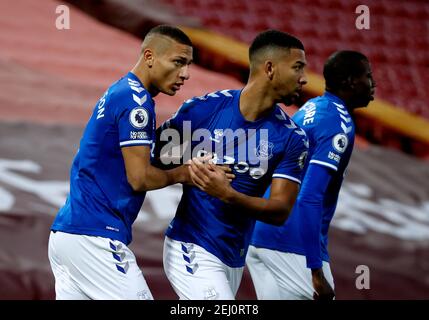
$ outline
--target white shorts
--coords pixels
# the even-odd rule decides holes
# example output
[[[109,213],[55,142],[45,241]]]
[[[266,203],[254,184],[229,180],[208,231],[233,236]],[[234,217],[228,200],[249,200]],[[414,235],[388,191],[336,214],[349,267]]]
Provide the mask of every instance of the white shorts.
[[[163,259],[164,269],[168,279],[179,298],[187,300],[234,300],[241,281],[244,267],[236,268],[232,268],[226,265],[218,258],[201,247],[197,245],[189,243],[184,243],[165,237]]]
[[[55,279],[56,300],[84,300],[89,299],[114,300],[154,300],[141,271],[136,262],[135,256],[127,246],[119,241],[98,237],[65,233],[57,231],[50,233],[48,253],[51,266]]]
[[[246,261],[255,289],[258,300],[312,300],[314,291],[312,280],[311,269],[306,267],[306,256],[262,248],[250,246],[247,254]],[[329,263],[323,261],[323,272],[326,279],[333,289],[334,283]]]

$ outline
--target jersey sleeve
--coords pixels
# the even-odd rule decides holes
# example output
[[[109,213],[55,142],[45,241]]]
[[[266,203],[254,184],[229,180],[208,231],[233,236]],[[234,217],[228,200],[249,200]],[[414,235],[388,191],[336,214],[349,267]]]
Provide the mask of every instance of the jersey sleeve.
[[[295,204],[297,213],[300,215],[300,226],[299,228],[305,251],[307,268],[316,269],[322,267],[321,248],[320,238],[323,213],[323,207],[324,195],[331,180],[333,171],[326,167],[310,164],[305,175],[298,198]]]
[[[132,95],[133,99],[116,99],[116,104],[118,104],[115,116],[118,126],[120,147],[140,145],[152,145],[155,131],[155,114],[152,100],[147,93],[142,93],[138,96],[133,93]]]
[[[337,171],[340,163],[344,154],[348,148],[352,147],[352,127],[342,127],[343,122],[339,121],[337,117],[334,116],[328,119],[328,122],[313,128],[313,133],[316,147],[311,157],[310,163],[324,166]]]
[[[291,140],[287,145],[284,151],[283,156],[278,166],[274,170],[272,178],[283,178],[291,180],[301,184],[301,179],[302,171],[304,167],[308,153],[308,140],[305,133],[302,129],[298,128],[292,133]]]

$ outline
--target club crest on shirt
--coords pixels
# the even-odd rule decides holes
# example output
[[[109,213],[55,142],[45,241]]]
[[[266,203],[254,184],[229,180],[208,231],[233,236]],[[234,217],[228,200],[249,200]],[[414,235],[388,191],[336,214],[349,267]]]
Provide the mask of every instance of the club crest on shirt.
[[[138,129],[141,129],[145,127],[148,123],[149,118],[148,113],[146,109],[142,107],[136,107],[131,111],[129,116],[129,120],[132,126]]]
[[[335,150],[340,153],[343,153],[346,149],[348,145],[348,138],[345,134],[341,133],[335,135],[332,141],[332,144]]]
[[[260,140],[259,145],[256,149],[256,156],[260,159],[267,160],[272,158],[273,154],[273,150],[274,144],[266,140]]]

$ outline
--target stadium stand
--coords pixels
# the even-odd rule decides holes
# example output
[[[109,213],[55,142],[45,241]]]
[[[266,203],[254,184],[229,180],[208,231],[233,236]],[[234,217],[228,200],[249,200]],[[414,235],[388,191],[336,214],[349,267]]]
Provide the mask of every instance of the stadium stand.
[[[197,48],[195,58],[195,62],[210,69],[231,75],[240,80],[245,82],[248,67],[247,46],[256,33],[267,28],[277,28],[297,34],[305,42],[310,71],[308,84],[305,89],[304,101],[323,92],[323,80],[320,75],[325,58],[336,49],[345,48],[361,50],[369,56],[374,65],[375,80],[379,80],[376,101],[372,107],[358,112],[357,119],[362,124],[357,133],[373,143],[389,146],[425,159],[429,157],[429,120],[425,115],[429,109],[426,104],[428,67],[426,50],[428,46],[427,29],[424,19],[429,11],[427,3],[417,0],[405,3],[395,0],[391,7],[388,1],[369,1],[371,22],[369,30],[357,30],[355,26],[357,1],[301,1],[287,2],[274,0],[264,1],[214,1],[192,0],[156,1],[130,0],[119,11],[120,1],[108,0],[91,7],[86,1],[76,0],[68,0],[99,19],[140,37],[155,20],[148,15],[153,5],[162,5],[169,9],[169,14],[155,16],[160,22],[177,24],[182,22]],[[407,37],[407,33],[414,29],[420,33],[421,37]],[[407,74],[403,81],[398,80],[399,75]],[[407,63],[407,68],[401,67],[401,63]],[[196,28],[200,22],[202,27]]]
[[[316,72],[321,73],[325,58],[336,49],[346,48],[360,50],[368,55],[374,65],[374,74],[376,79],[381,79],[377,95],[406,110],[429,119],[429,106],[425,102],[429,100],[429,91],[427,87],[429,72],[429,41],[428,37],[429,3],[422,1],[389,1],[377,0],[364,2],[370,9],[370,30],[358,30],[355,26],[356,13],[355,9],[360,3],[356,1],[331,0],[327,1],[279,1],[275,0],[261,1],[257,0],[217,1],[193,0],[171,0],[163,2],[171,5],[184,16],[198,16],[207,28],[238,39],[246,43],[250,43],[254,34],[268,28],[275,28],[297,34],[306,45],[310,63],[309,67]]]
[[[354,17],[354,9],[345,1],[296,1],[285,4],[281,1],[266,1],[262,7],[259,1],[207,1],[205,13],[200,15],[203,0],[168,1],[176,6],[148,18],[148,13],[162,10],[157,1],[129,1],[109,0],[93,2],[83,1],[82,9],[105,23],[102,24],[70,4],[71,30],[55,30],[55,8],[62,3],[52,0],[37,1],[22,0],[11,2],[0,2],[0,48],[0,78],[2,85],[0,98],[0,299],[54,299],[54,284],[47,256],[47,243],[50,225],[68,190],[68,171],[89,113],[106,86],[126,72],[134,61],[140,45],[139,35],[143,34],[148,26],[159,23],[179,23],[194,27],[187,28],[197,46],[196,60],[216,70],[226,68],[224,73],[213,72],[199,65],[193,65],[191,78],[177,96],[157,99],[158,121],[164,120],[187,98],[224,87],[239,88],[242,83],[226,75],[231,73],[238,79],[244,76],[247,67],[246,44],[260,28],[273,27],[270,23],[282,23],[285,29],[300,27],[306,35],[305,42],[309,47],[309,60],[317,72],[310,74],[311,88],[307,94],[312,95],[323,89],[318,71],[330,47],[313,35],[329,33],[338,38],[334,44],[339,46],[349,39],[365,41],[353,32],[325,26],[311,7],[324,8],[322,15],[330,23],[340,20],[346,22],[348,18],[338,13],[344,10]],[[368,143],[361,137],[352,159],[331,232],[330,245],[338,299],[429,299],[429,170],[426,162],[398,151]],[[181,193],[180,187],[175,186],[149,193],[135,226],[133,250],[156,299],[175,299],[162,268],[162,247],[163,233],[174,212]],[[427,19],[427,4],[423,1],[413,1],[404,6],[399,2],[389,6],[390,1],[372,1],[370,6],[373,17],[371,26],[383,28],[387,20],[393,27],[399,24],[388,17],[404,15],[412,28],[421,28],[420,19]],[[427,37],[401,37],[394,35],[396,29],[385,28],[386,32],[371,34],[371,42],[386,43],[389,36],[396,44],[428,49]],[[399,63],[404,55],[393,53],[396,63],[385,71],[389,76],[424,81],[414,88],[427,94],[426,80],[400,68]],[[398,130],[391,143],[412,153],[420,146],[422,155],[426,151],[418,138]],[[367,265],[372,273],[370,290],[360,290],[355,287],[357,265]],[[219,33],[233,34],[220,28],[220,21],[225,17],[240,30],[240,43]],[[249,278],[246,273],[237,299],[254,299],[255,295]],[[390,51],[363,43],[361,48],[384,60]],[[379,140],[386,139],[382,126],[367,121],[367,130]],[[392,83],[384,98],[389,101],[402,88],[397,81]],[[206,25],[209,29],[194,28],[205,19],[213,19],[213,27]],[[246,18],[235,19],[229,11],[246,12]],[[289,9],[307,23],[289,19]],[[413,54],[417,63],[425,62],[426,54]],[[381,102],[378,117],[392,108],[389,104],[383,109]],[[199,17],[191,20],[178,13]],[[380,90],[386,90],[383,83],[378,80]],[[409,113],[400,113],[403,121]],[[407,48],[405,58],[410,59],[409,52]],[[427,23],[421,32],[427,32]],[[258,24],[249,23],[257,18]],[[274,12],[274,19],[267,19]]]
[[[255,33],[268,28],[276,28],[298,35],[305,43],[310,69],[318,74],[322,72],[324,60],[335,50],[347,48],[364,52],[373,63],[374,77],[378,81],[377,96],[389,103],[380,103],[381,112],[370,110],[361,113],[362,122],[370,120],[370,127],[359,132],[374,142],[399,148],[404,151],[423,157],[429,157],[429,122],[421,120],[429,120],[429,94],[428,85],[429,65],[429,40],[428,36],[429,4],[423,1],[367,1],[366,5],[370,8],[370,30],[358,30],[355,25],[357,1],[343,1],[339,0],[321,1],[276,1],[241,0],[233,1],[173,0],[164,2],[172,6],[182,15],[199,17],[206,28],[249,44]],[[373,126],[378,127],[378,135],[373,135]],[[223,70],[228,72],[228,67]],[[398,119],[402,119],[400,125]]]

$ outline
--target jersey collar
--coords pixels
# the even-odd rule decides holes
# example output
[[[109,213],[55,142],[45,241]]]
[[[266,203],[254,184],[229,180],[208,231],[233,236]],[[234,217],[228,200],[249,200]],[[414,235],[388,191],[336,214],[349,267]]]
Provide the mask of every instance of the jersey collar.
[[[254,121],[250,121],[246,119],[245,119],[240,110],[240,101],[241,95],[243,88],[241,90],[237,91],[237,92],[234,98],[233,106],[233,110],[235,117],[235,121],[242,125],[246,127],[256,127],[258,126],[266,121],[274,115],[276,111],[277,105],[274,106],[272,111],[269,114]]]
[[[325,97],[329,100],[337,103],[340,104],[345,105],[343,106],[347,107],[343,100],[341,99],[337,96],[327,91],[325,91],[323,97]]]

